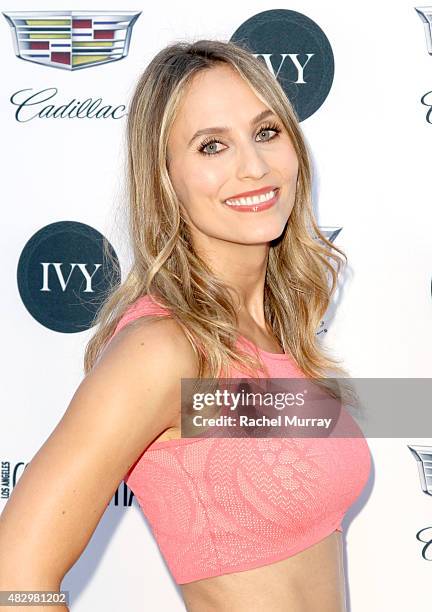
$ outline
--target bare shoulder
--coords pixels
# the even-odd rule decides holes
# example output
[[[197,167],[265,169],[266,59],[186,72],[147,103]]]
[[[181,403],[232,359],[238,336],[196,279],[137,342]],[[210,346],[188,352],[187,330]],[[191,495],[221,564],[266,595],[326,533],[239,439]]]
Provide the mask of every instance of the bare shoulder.
[[[127,325],[113,337],[90,372],[83,378],[56,426],[25,469],[1,515],[0,526],[0,575],[9,588],[28,588],[36,584],[61,580],[82,553],[115,491],[128,470],[151,442],[175,422],[182,377],[196,377],[195,353],[181,326],[169,318],[143,317]]]
[[[113,337],[104,352],[101,361],[105,367],[112,365],[117,368],[136,367],[140,370],[140,365],[145,364],[148,368],[150,360],[152,367],[156,368],[162,365],[166,368],[171,368],[173,374],[179,374],[183,376],[194,376],[197,372],[197,360],[192,346],[180,324],[169,317],[141,317],[129,323]]]

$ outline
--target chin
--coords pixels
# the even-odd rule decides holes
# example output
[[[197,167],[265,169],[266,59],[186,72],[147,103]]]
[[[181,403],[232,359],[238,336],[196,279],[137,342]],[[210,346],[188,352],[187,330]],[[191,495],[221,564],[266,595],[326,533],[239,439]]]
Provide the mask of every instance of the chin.
[[[259,243],[270,242],[280,237],[286,227],[287,219],[283,223],[279,223],[272,225],[272,227],[265,228],[261,227],[258,232],[251,232],[248,237],[248,242],[252,243]]]
[[[274,233],[262,234],[254,236],[248,236],[243,238],[239,238],[238,242],[243,244],[252,245],[267,244],[273,241],[278,239],[281,235],[283,231],[283,228],[280,232]]]

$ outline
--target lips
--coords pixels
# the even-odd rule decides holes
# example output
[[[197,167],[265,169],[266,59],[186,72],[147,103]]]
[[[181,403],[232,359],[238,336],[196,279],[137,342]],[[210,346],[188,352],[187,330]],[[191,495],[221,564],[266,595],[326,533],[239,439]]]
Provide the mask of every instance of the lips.
[[[275,192],[273,197],[268,200],[254,204],[229,204],[224,201],[224,206],[234,211],[243,213],[250,212],[258,213],[272,207],[277,201],[279,197],[279,189],[277,188],[273,190]]]
[[[253,191],[249,191],[237,194],[229,197],[224,200],[224,201],[229,200],[234,200],[247,197],[251,197],[261,195],[267,193],[272,190],[275,191],[277,188],[277,186],[271,185],[270,186],[266,186],[259,189]]]

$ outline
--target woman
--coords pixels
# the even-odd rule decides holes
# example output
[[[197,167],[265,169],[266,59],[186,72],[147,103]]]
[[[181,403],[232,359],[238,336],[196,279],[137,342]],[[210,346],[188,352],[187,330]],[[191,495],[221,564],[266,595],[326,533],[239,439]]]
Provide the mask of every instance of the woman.
[[[310,159],[296,116],[280,85],[254,55],[232,43],[202,40],[194,43],[179,42],[162,49],[147,66],[135,90],[128,117],[128,176],[133,265],[124,283],[113,291],[98,314],[99,328],[86,349],[84,378],[59,424],[25,470],[1,517],[0,550],[9,549],[8,557],[0,552],[1,588],[60,588],[61,580],[82,553],[122,478],[137,496],[189,611],[341,612],[346,610],[340,520],[366,484],[371,459],[365,439],[180,439],[180,379],[227,376],[307,377],[317,379],[331,373],[346,374],[318,343],[316,332],[334,291],[343,254],[320,233],[312,212]]]

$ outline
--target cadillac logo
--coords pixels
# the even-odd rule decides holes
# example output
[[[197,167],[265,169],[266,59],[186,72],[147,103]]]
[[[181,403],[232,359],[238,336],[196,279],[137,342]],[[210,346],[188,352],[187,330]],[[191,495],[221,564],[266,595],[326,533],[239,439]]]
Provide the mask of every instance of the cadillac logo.
[[[340,227],[324,227],[320,226],[320,231],[322,232],[326,239],[330,241],[330,242],[334,242],[334,241],[341,231],[343,229]]]
[[[319,228],[322,233],[326,239],[333,243],[341,231],[343,227],[330,227],[328,226],[324,227],[320,226]],[[328,328],[325,320],[321,320],[317,333],[315,334],[318,335],[324,334],[328,332]],[[321,240],[319,242],[323,243]]]
[[[417,462],[417,463],[422,491],[429,495],[432,495],[432,446],[407,445]]]
[[[15,54],[21,59],[61,69],[74,70],[86,68],[120,60],[127,56],[133,25],[141,13],[120,11],[103,12],[93,11],[42,11],[34,12],[21,11],[3,13],[12,29]]]
[[[416,7],[416,11],[423,23],[425,34],[428,53],[432,55],[432,32],[431,28],[432,24],[432,7]]]

